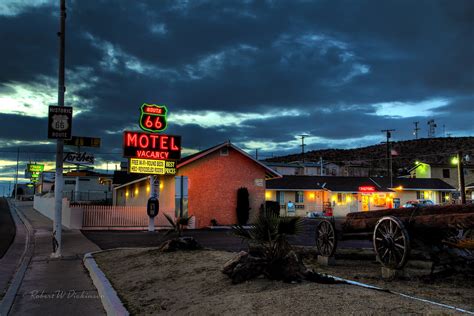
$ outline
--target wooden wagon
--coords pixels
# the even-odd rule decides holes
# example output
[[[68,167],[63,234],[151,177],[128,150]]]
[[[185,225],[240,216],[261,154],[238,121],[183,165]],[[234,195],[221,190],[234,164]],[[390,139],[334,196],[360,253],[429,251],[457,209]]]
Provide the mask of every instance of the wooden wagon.
[[[323,219],[318,222],[316,229],[316,248],[322,256],[330,257],[334,255],[337,247],[338,240],[349,240],[364,239],[372,241],[373,247],[378,261],[385,267],[393,269],[402,269],[408,261],[412,249],[416,249],[428,254],[433,262],[432,273],[436,264],[460,262],[474,268],[474,204],[464,205],[434,206],[418,208],[411,208],[391,209],[375,211],[349,213],[342,221],[338,221],[333,218]],[[444,258],[451,258],[445,261]]]

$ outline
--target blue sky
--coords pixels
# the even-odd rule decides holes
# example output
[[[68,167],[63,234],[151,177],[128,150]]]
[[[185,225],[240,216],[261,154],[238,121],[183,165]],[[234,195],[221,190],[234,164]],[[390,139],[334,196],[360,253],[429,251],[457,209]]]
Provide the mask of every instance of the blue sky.
[[[74,106],[73,135],[101,137],[103,146],[96,153],[98,169],[112,166],[121,161],[121,133],[125,130],[138,130],[139,106],[144,102],[168,105],[170,115],[168,133],[182,135],[185,154],[230,140],[249,152],[260,151],[260,157],[299,152],[299,134],[307,134],[307,150],[332,147],[347,148],[376,144],[384,140],[380,129],[395,129],[394,140],[412,139],[413,121],[420,121],[420,136],[427,137],[427,120],[436,119],[437,135],[470,136],[474,135],[474,1],[167,1],[116,1],[68,0],[67,5],[66,87],[66,104]],[[0,5],[0,30],[2,67],[0,74],[0,183],[11,182],[15,168],[16,150],[20,147],[21,171],[29,160],[46,162],[52,167],[54,144],[46,138],[47,105],[57,103],[57,31],[59,22],[57,1],[3,0]]]

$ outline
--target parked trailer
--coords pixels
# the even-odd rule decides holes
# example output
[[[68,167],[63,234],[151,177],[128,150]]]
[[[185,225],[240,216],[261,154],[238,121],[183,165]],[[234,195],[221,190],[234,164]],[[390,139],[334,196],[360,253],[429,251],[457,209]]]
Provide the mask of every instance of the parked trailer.
[[[378,261],[385,267],[393,269],[402,269],[409,259],[412,249],[416,249],[428,254],[433,262],[432,272],[436,265],[464,264],[474,268],[474,204],[464,205],[436,206],[392,209],[375,211],[350,213],[341,221],[337,221],[333,218],[323,219],[318,222],[316,229],[316,248],[322,256],[330,257],[334,255],[339,240],[347,240],[364,239],[372,241],[373,247]]]

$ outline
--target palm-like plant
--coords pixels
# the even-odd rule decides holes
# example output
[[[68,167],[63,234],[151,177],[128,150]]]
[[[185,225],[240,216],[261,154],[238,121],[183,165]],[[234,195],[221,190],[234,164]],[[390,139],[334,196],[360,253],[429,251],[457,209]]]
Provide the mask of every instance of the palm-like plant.
[[[193,215],[189,216],[178,217],[174,219],[169,215],[165,213],[163,213],[163,214],[168,221],[172,227],[172,230],[167,231],[166,234],[167,235],[172,233],[175,232],[178,234],[178,237],[182,237],[182,233],[185,227],[189,225],[190,224],[193,217]]]
[[[236,236],[249,241],[249,243],[254,244],[259,247],[262,253],[262,257],[271,265],[285,258],[291,250],[291,247],[287,239],[287,235],[295,235],[302,231],[303,227],[303,222],[301,218],[297,217],[280,217],[274,214],[262,214],[257,220],[255,224],[246,229],[240,225],[233,226],[233,231]]]

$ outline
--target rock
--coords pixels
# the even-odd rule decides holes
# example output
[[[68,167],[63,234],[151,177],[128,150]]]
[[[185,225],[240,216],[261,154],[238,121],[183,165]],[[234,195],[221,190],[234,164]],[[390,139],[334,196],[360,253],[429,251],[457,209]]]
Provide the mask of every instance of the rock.
[[[164,252],[170,252],[180,250],[195,250],[202,249],[202,246],[192,237],[181,237],[169,240],[168,240],[162,243],[159,248],[159,251]]]
[[[248,255],[248,253],[244,251],[240,251],[237,255],[237,256],[233,258],[226,262],[222,270],[223,273],[230,276],[237,265],[238,264],[243,260],[245,260]]]
[[[304,275],[307,269],[301,260],[294,251],[290,251],[284,258],[271,262],[265,269],[264,273],[269,279],[278,280],[282,280],[289,283],[300,282],[304,279]]]
[[[266,263],[262,258],[253,257],[248,255],[244,258],[240,260],[234,268],[231,275],[232,283],[237,284],[257,277],[262,274],[263,270],[265,269]]]

